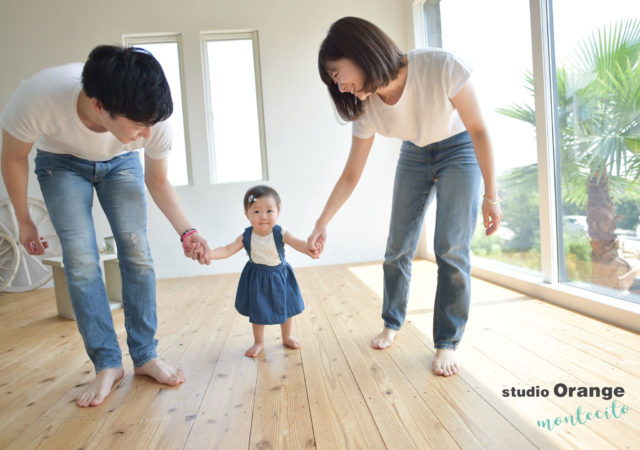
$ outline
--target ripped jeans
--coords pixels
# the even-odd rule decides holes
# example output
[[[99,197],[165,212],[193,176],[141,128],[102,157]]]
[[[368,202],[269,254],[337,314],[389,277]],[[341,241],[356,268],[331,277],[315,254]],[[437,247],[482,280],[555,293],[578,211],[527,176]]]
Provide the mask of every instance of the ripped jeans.
[[[35,170],[51,220],[61,243],[67,284],[78,327],[88,354],[97,372],[107,368],[122,367],[122,357],[101,272],[92,212],[94,190],[110,224],[117,247],[120,271],[122,276],[123,302],[128,348],[135,367],[139,367],[157,356],[155,333],[157,329],[155,275],[146,233],[146,202],[143,172],[138,152],[126,153],[104,162],[89,161],[70,155],[63,155],[37,150]]]

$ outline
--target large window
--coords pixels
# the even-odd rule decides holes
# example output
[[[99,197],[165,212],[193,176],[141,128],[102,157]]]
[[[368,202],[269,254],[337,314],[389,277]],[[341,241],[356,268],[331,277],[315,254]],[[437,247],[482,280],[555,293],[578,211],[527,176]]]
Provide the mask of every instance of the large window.
[[[555,56],[556,98],[555,104],[558,154],[557,163],[560,197],[557,216],[562,218],[560,238],[560,281],[640,303],[640,232],[640,21],[638,3],[624,0],[610,0],[604,9],[602,2],[595,0],[564,0],[553,2],[553,29]]]
[[[424,21],[425,45],[442,47],[463,59],[473,70],[471,81],[480,100],[482,112],[493,143],[500,195],[503,200],[504,215],[501,229],[491,237],[485,237],[482,216],[478,221],[472,244],[472,255],[490,260],[495,264],[506,264],[519,270],[536,274],[540,272],[540,246],[535,133],[533,107],[520,105],[529,101],[530,90],[525,89],[532,70],[531,55],[531,39],[528,3],[523,1],[499,0],[488,3],[475,0],[443,0],[439,2],[431,0],[424,4]]]
[[[605,5],[596,0],[548,0],[479,2],[471,0],[425,0],[419,10],[426,18],[415,23],[425,45],[440,46],[462,57],[474,67],[473,82],[479,95],[494,146],[499,186],[504,213],[502,230],[494,237],[483,237],[481,223],[471,245],[477,264],[486,265],[488,261],[507,263],[509,268],[535,273],[546,282],[563,283],[640,304],[640,130],[640,20],[636,3],[623,0],[613,0]]]
[[[168,178],[173,185],[189,185],[189,174],[188,153],[185,129],[186,123],[183,110],[183,88],[181,80],[181,41],[179,35],[129,35],[124,37],[124,45],[143,48],[152,53],[162,66],[170,88],[174,107],[174,111],[170,119],[173,131],[173,140],[172,147],[168,157],[169,169]]]
[[[205,64],[205,79],[207,106],[207,121],[209,141],[212,180],[216,183],[261,180],[267,177],[266,169],[265,144],[262,113],[257,35],[254,31],[246,33],[202,33],[202,45]]]

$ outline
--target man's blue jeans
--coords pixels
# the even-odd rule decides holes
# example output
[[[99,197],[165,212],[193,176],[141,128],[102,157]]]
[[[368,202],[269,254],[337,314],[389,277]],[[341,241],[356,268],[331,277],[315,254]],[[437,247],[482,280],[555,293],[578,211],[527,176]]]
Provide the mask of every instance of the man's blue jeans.
[[[155,275],[146,234],[146,203],[143,173],[138,153],[134,152],[124,154],[104,162],[89,161],[69,155],[61,155],[39,150],[35,159],[37,176],[51,220],[61,242],[66,280],[78,327],[88,354],[97,372],[107,368],[122,367],[122,356],[115,331],[106,291],[101,272],[92,212],[94,189],[109,222],[117,245],[119,265],[122,277],[124,315],[128,346],[134,365],[139,367],[157,356],[155,334],[157,326],[156,307]]]
[[[403,142],[396,170],[391,220],[384,265],[384,292],[382,317],[386,328],[397,330],[403,325],[406,316],[412,263],[427,207],[433,197],[434,187],[437,203],[434,248],[438,270],[438,278],[433,321],[433,340],[436,348],[455,349],[461,338],[467,321],[470,301],[470,244],[477,220],[481,174],[469,135],[467,131],[421,148],[408,141]]]

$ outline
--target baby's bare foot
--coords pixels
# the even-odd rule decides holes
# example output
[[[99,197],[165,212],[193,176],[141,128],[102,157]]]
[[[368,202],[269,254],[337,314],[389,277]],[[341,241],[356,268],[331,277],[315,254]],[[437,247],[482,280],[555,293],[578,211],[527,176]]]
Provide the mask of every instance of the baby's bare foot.
[[[386,328],[384,328],[382,332],[378,335],[373,338],[371,342],[371,346],[376,349],[385,349],[389,347],[393,344],[396,335],[396,331]]]
[[[102,370],[96,374],[96,378],[90,383],[84,386],[82,391],[76,399],[76,404],[80,407],[97,406],[103,403],[106,397],[118,386],[124,375],[124,371],[122,367],[110,368]]]
[[[263,343],[254,343],[250,348],[246,350],[245,355],[245,356],[253,358],[257,358],[262,350],[263,350]]]
[[[143,365],[134,369],[135,374],[148,376],[163,384],[172,385],[177,385],[183,383],[186,379],[184,371],[180,368],[176,368],[168,364],[159,358],[154,358]]]
[[[298,349],[302,347],[302,344],[301,339],[295,337],[289,336],[283,338],[283,344],[288,347],[294,349]]]
[[[454,375],[458,373],[460,369],[460,367],[457,361],[455,350],[451,349],[437,349],[432,364],[432,368],[435,374],[446,377]]]

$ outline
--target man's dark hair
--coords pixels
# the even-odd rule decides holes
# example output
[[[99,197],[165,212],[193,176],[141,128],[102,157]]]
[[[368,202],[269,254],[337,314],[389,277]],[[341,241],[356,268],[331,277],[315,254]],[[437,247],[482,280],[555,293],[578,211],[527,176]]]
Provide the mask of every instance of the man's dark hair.
[[[169,86],[161,66],[151,53],[141,48],[101,45],[92,50],[84,66],[82,74],[82,83],[85,94],[90,98],[96,98],[111,116],[121,115],[133,121],[150,125],[164,120],[171,116],[173,109],[173,105]]]
[[[364,103],[350,93],[341,93],[338,86],[331,78],[327,71],[327,64],[345,57],[350,60],[363,71],[365,77],[363,89],[367,92],[372,93],[397,78],[400,68],[404,66],[403,54],[390,37],[374,24],[363,19],[355,17],[345,17],[333,23],[330,28],[327,35],[321,44],[318,57],[318,67],[321,79],[326,84],[340,116],[345,120],[350,121],[356,120],[364,111]]]
[[[263,185],[259,185],[251,188],[246,192],[244,198],[243,202],[245,213],[248,211],[251,205],[255,200],[264,196],[268,196],[272,197],[275,201],[279,212],[281,208],[281,202],[280,197],[277,191],[273,188],[269,186]]]

